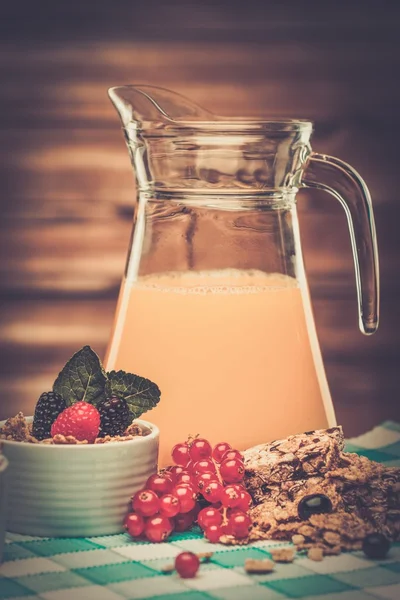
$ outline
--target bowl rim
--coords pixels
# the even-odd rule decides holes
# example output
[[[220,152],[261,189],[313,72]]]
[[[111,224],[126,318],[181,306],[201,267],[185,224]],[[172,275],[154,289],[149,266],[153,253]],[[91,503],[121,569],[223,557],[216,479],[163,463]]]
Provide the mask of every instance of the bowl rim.
[[[136,423],[149,429],[150,433],[144,436],[135,436],[133,439],[121,442],[122,441],[109,442],[101,444],[52,444],[30,443],[13,440],[0,439],[0,447],[8,445],[10,446],[25,447],[33,450],[34,451],[43,451],[38,449],[52,448],[56,451],[64,450],[68,448],[74,451],[87,451],[94,448],[102,449],[103,453],[109,447],[114,448],[134,444],[139,445],[143,445],[159,438],[160,432],[158,427],[154,424],[148,421],[140,419],[134,419],[133,423]],[[33,421],[33,416],[26,416],[25,418],[28,423]],[[0,428],[4,425],[7,419],[0,421]]]

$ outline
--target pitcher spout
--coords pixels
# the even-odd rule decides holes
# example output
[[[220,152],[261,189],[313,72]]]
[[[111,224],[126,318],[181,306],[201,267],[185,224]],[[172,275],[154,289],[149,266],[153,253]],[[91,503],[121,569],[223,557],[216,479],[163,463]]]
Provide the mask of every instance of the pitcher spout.
[[[212,114],[185,97],[175,92],[159,87],[147,85],[128,85],[109,88],[109,96],[120,116],[123,126],[127,127],[134,122],[139,129],[144,129],[149,126],[156,127],[167,123],[191,121],[206,121],[216,119]]]

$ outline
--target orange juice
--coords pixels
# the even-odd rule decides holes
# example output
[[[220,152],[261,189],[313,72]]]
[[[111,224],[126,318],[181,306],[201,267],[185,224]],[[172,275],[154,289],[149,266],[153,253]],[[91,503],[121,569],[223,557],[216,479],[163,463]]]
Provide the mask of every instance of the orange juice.
[[[114,332],[106,361],[107,370],[122,369],[152,379],[162,391],[159,406],[143,416],[159,426],[161,431],[160,465],[169,463],[172,445],[186,439],[189,434],[199,434],[212,442],[225,441],[239,449],[294,433],[333,425],[335,420],[313,323],[307,289],[290,277],[279,274],[267,274],[257,271],[226,270],[221,271],[170,273],[142,277],[131,283],[124,281],[119,301]]]

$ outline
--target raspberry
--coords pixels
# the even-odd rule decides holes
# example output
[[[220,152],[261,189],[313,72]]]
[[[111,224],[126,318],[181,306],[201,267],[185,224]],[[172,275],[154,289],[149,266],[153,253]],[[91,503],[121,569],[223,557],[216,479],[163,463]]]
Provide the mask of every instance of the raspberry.
[[[41,440],[46,439],[51,437],[51,427],[54,422],[60,413],[65,410],[66,404],[62,397],[58,394],[53,392],[43,392],[39,398],[36,405],[34,415],[32,429],[32,434],[36,439]]]
[[[101,419],[99,437],[103,437],[107,435],[114,436],[121,435],[131,423],[132,419],[128,405],[126,401],[117,397],[111,397],[113,398],[103,400],[97,404],[97,408],[100,414]]]
[[[81,441],[86,440],[90,443],[93,443],[99,433],[100,419],[100,415],[97,409],[92,405],[84,401],[80,401],[65,409],[56,419],[51,428],[51,437],[57,434],[61,434],[65,436],[72,436]]]

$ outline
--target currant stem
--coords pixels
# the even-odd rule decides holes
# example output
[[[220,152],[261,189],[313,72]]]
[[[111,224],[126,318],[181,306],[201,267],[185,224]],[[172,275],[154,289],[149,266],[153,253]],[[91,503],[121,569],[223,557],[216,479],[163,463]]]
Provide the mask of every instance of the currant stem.
[[[212,456],[211,455],[211,459],[214,465],[218,479],[221,485],[224,486],[224,483],[222,478],[220,474],[219,466]],[[222,525],[227,525],[228,521],[227,516],[227,507],[222,506]]]
[[[187,439],[186,443],[189,448],[196,439],[199,438],[200,434],[198,433],[194,435],[193,434],[189,434]]]
[[[202,553],[197,553],[197,557],[201,560],[202,559],[204,559],[204,562],[208,562],[212,557],[214,553],[212,552],[200,552]]]

